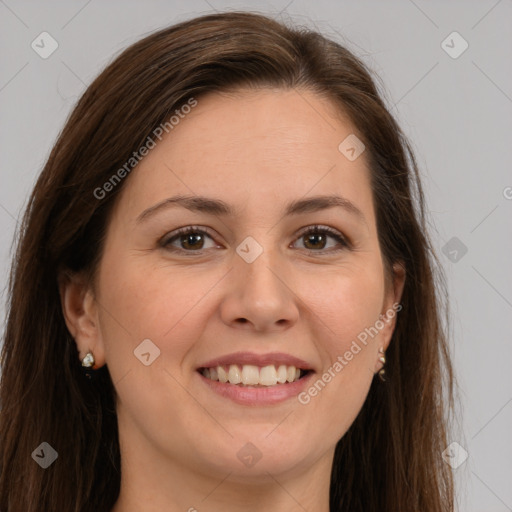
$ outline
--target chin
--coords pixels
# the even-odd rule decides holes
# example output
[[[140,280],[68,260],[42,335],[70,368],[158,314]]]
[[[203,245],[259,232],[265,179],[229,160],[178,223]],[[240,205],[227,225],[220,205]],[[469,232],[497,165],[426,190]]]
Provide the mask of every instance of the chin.
[[[209,439],[209,443],[204,446],[205,451],[198,457],[203,458],[202,467],[210,467],[212,472],[223,474],[231,473],[230,479],[234,479],[246,482],[255,481],[260,482],[271,475],[300,473],[303,466],[304,470],[313,463],[316,458],[312,452],[311,439],[309,435],[301,439],[295,433],[284,430],[278,432],[275,424],[270,426],[266,425],[259,428],[252,427],[243,429],[239,427],[236,431],[226,428],[234,436],[224,435],[217,439],[203,435],[203,439]]]

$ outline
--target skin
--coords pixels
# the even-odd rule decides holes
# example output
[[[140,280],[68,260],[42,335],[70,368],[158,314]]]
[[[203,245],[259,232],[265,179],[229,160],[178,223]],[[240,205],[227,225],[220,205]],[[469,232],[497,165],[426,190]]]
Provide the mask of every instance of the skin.
[[[404,280],[403,270],[396,264],[388,283],[377,236],[375,215],[365,153],[351,162],[337,149],[341,141],[357,130],[327,100],[307,91],[265,89],[208,95],[198,99],[198,105],[145,157],[128,178],[109,223],[105,246],[95,282],[90,285],[80,276],[60,281],[64,316],[82,357],[92,350],[98,367],[107,364],[118,395],[117,407],[122,461],[121,493],[113,512],[151,511],[236,511],[244,507],[253,511],[329,510],[329,482],[335,446],[359,413],[376,372],[382,367],[378,348],[387,349],[397,318],[391,319],[309,403],[303,406],[295,397],[275,405],[251,406],[237,404],[212,392],[195,372],[198,365],[213,358],[239,351],[284,352],[308,361],[316,371],[315,381],[346,352],[357,337],[400,301]],[[136,219],[144,210],[175,194],[207,196],[225,201],[238,211],[235,217],[193,212],[179,206],[163,210],[141,223]],[[281,213],[288,202],[310,196],[337,194],[351,201],[363,213],[364,221],[341,207],[287,217]],[[193,225],[209,230],[191,249],[177,238],[165,249],[158,241],[179,228]],[[351,248],[342,247],[330,234],[312,242],[299,231],[315,224],[332,227],[351,241]],[[235,248],[249,235],[261,245],[263,253],[251,264],[240,257]],[[161,354],[147,367],[133,353],[143,339],[151,339]],[[241,463],[236,453],[250,441],[262,455],[252,468]]]

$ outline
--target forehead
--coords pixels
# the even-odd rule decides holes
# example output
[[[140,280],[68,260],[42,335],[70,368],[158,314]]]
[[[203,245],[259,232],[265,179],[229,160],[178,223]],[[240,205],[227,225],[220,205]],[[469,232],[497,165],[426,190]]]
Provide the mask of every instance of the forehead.
[[[227,161],[251,158],[258,164],[266,163],[278,169],[299,164],[302,157],[333,161],[333,156],[337,157],[339,143],[347,136],[356,131],[349,119],[330,101],[310,91],[291,89],[260,89],[258,90],[239,90],[228,93],[211,93],[199,99],[197,107],[184,119],[168,138],[168,148],[176,151],[179,147],[182,158],[191,149],[196,150],[188,154],[187,158],[203,157],[207,154],[214,154]],[[248,160],[245,167],[251,166]],[[286,162],[281,159],[287,157]]]
[[[179,193],[220,197],[239,210],[246,207],[249,202],[280,204],[308,195],[336,193],[365,201],[371,195],[367,165],[364,152],[356,160],[350,161],[339,149],[340,143],[357,132],[352,124],[332,102],[310,91],[274,89],[248,90],[243,89],[226,93],[211,93],[197,98],[197,105],[187,114],[182,116],[172,129],[138,165],[130,178],[126,193],[131,204],[145,207],[166,197]]]

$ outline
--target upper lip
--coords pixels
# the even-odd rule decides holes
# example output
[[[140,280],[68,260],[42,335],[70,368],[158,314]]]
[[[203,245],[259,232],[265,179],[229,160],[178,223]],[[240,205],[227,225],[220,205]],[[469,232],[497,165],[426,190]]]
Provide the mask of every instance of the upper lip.
[[[252,365],[262,367],[269,365],[278,364],[292,366],[304,370],[312,370],[312,366],[306,361],[286,353],[276,352],[260,354],[249,352],[238,352],[218,357],[201,364],[198,368],[210,368],[219,366],[240,365]]]

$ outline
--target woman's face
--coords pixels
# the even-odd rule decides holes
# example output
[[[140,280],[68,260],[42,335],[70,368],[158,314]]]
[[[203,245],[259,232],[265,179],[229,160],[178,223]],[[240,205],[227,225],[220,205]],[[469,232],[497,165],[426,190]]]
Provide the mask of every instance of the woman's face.
[[[197,104],[131,172],[111,218],[95,287],[95,300],[84,301],[88,328],[74,333],[82,355],[92,348],[98,366],[107,363],[118,397],[117,408],[122,450],[135,458],[207,474],[226,475],[241,479],[270,474],[293,474],[331,463],[335,443],[342,437],[360,411],[379,363],[379,347],[388,347],[403,281],[398,273],[393,286],[385,287],[385,271],[378,241],[366,153],[354,144],[354,126],[336,114],[333,104],[308,91],[266,89],[200,97]],[[180,228],[193,227],[187,235],[177,233]],[[306,233],[318,225],[317,234]]]

